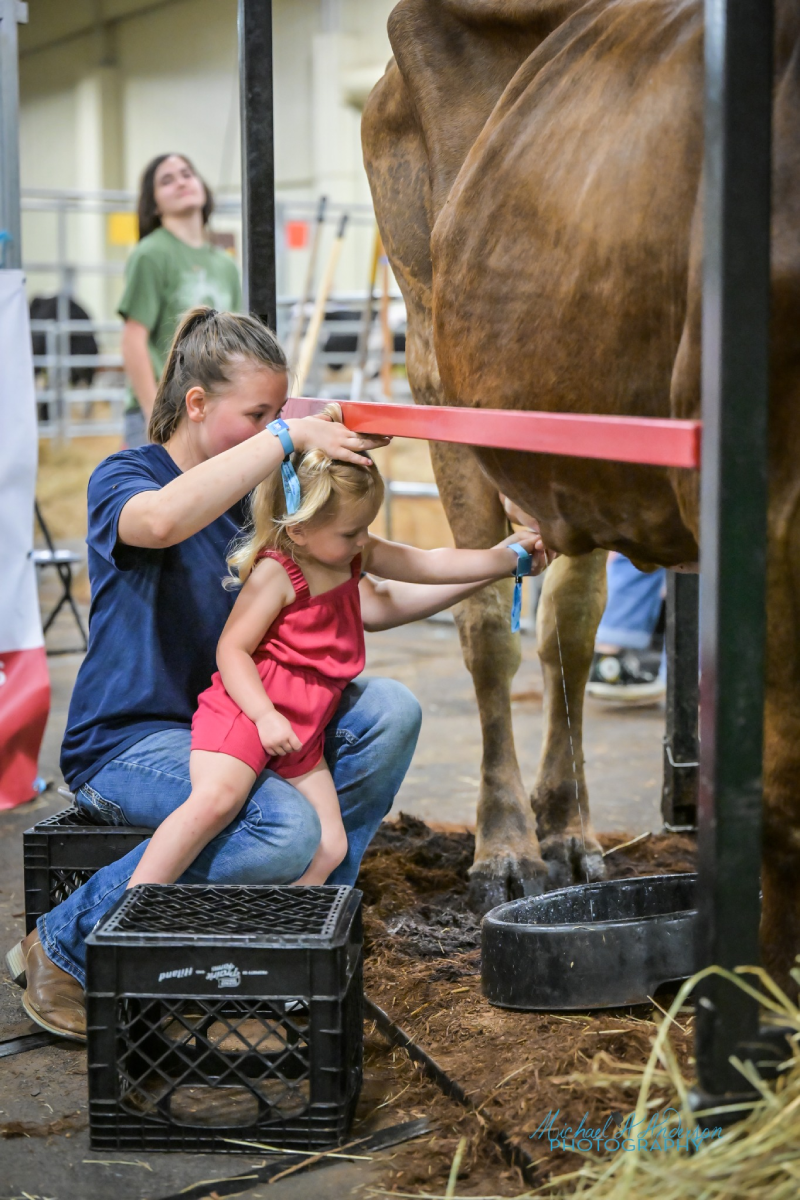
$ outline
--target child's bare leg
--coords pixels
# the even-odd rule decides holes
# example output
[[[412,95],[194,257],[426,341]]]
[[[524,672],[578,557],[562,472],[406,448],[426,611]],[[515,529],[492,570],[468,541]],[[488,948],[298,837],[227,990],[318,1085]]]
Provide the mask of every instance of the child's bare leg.
[[[230,823],[241,809],[256,779],[256,773],[243,762],[227,754],[196,750],[190,753],[190,775],[192,790],[186,801],[165,819],[155,832],[129,883],[128,888],[145,883],[171,883],[178,879],[207,844]]]
[[[347,837],[342,821],[338,798],[328,766],[323,759],[313,770],[304,775],[291,780],[292,784],[308,799],[320,817],[321,827],[320,844],[309,867],[296,883],[306,885],[324,884],[331,873],[343,860],[347,852]]]

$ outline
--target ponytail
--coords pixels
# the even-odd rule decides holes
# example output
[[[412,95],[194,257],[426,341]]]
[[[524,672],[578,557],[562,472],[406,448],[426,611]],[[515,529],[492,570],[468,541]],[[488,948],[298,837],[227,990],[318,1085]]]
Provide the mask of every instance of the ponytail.
[[[238,587],[248,579],[263,549],[273,549],[295,559],[297,548],[289,533],[289,529],[298,526],[309,526],[336,516],[343,509],[369,504],[376,514],[384,498],[384,484],[377,467],[332,460],[321,449],[315,448],[302,453],[296,451],[292,459],[300,487],[301,506],[291,514],[287,512],[286,500],[280,471],[274,471],[254,489],[250,501],[250,522],[241,539],[232,548],[227,558],[230,574],[223,582],[228,589]],[[341,420],[341,409],[332,403],[322,411],[333,420]]]
[[[191,387],[198,386],[211,394],[230,382],[230,368],[236,360],[244,359],[277,372],[288,372],[286,357],[274,334],[256,318],[248,315],[222,312],[206,306],[193,309],[185,315],[174,337],[165,368],[159,384],[149,425],[149,437],[152,442],[163,444],[174,434],[185,414],[185,397]]]

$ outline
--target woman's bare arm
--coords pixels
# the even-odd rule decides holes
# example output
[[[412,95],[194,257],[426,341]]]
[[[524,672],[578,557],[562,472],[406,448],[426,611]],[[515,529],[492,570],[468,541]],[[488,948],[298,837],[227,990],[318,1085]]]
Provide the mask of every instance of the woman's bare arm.
[[[489,580],[466,584],[422,584],[374,579],[365,575],[360,582],[361,612],[364,626],[367,631],[374,632],[390,629],[418,620],[422,620],[444,610],[476,593],[487,584]]]
[[[124,321],[121,345],[123,364],[134,394],[148,424],[151,416],[157,389],[157,384],[148,349],[149,330],[139,322],[129,318]]]
[[[284,453],[280,440],[263,430],[236,446],[188,470],[160,489],[140,492],[126,503],[119,517],[118,538],[126,545],[149,548],[165,548],[179,543],[213,522],[280,466]],[[368,461],[359,453],[387,443],[385,438],[362,436],[347,429],[344,425],[314,416],[287,421],[295,448],[302,451],[318,446],[331,457],[364,465]]]

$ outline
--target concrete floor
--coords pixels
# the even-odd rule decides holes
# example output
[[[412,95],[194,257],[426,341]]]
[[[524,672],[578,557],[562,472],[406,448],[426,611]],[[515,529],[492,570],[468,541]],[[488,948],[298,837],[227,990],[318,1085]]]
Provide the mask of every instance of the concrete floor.
[[[462,660],[454,624],[430,621],[368,637],[367,671],[400,679],[418,696],[423,708],[423,727],[415,756],[394,807],[429,820],[474,823],[480,774],[481,734],[471,680]],[[664,703],[648,709],[626,709],[586,700],[584,748],[593,819],[597,830],[629,830],[635,833],[661,828],[660,807],[662,740],[664,728]],[[542,680],[533,637],[523,637],[523,663],[514,681],[512,705],[517,752],[524,782],[530,789],[535,776],[542,735]]]
[[[0,1060],[0,1200],[26,1196],[34,1200],[80,1200],[113,1196],[118,1200],[154,1200],[197,1182],[246,1172],[248,1157],[172,1155],[94,1154],[87,1145],[85,1052],[79,1046],[63,1043]],[[407,684],[423,703],[424,721],[418,750],[395,807],[427,819],[463,823],[474,822],[481,749],[479,724],[470,679],[461,659],[455,627],[451,623],[429,622],[368,637],[368,673],[392,676]],[[595,827],[636,833],[659,827],[663,707],[622,711],[587,702],[585,751]],[[9,946],[23,933],[22,831],[66,804],[54,789],[62,782],[58,769],[58,752],[80,655],[51,656],[52,707],[40,761],[41,774],[55,785],[37,801],[0,815],[0,932],[3,947]],[[528,787],[533,780],[542,731],[541,678],[531,637],[524,639],[524,663],[515,682],[514,722],[521,767]],[[289,1179],[269,1189],[278,1200],[313,1196],[319,1200],[361,1193],[373,1170],[368,1164],[340,1164],[310,1176]],[[0,987],[0,1040],[33,1030],[21,1006],[19,992],[5,976]],[[74,626],[63,616],[49,639],[53,647],[74,644]],[[245,1193],[252,1200],[268,1191],[264,1186]]]

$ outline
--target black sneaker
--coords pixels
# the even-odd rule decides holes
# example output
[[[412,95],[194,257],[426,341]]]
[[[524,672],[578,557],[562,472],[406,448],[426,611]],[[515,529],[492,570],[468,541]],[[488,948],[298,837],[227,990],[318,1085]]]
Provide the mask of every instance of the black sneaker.
[[[652,653],[642,652],[626,649],[614,654],[595,652],[593,659],[586,691],[593,698],[620,704],[645,705],[656,703],[666,694],[666,683],[657,676],[661,658],[655,659]]]

